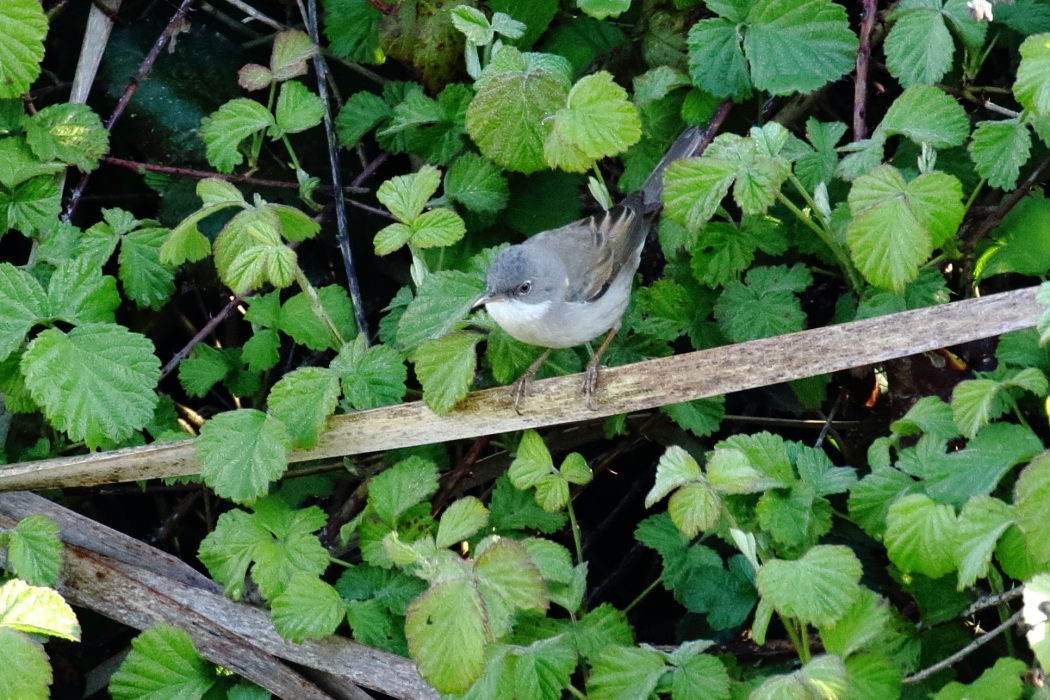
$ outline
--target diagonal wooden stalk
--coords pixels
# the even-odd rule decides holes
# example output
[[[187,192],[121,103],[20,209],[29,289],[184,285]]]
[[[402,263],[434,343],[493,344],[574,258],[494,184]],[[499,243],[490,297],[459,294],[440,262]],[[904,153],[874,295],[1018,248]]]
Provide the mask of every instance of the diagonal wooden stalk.
[[[519,416],[512,410],[512,386],[470,393],[449,415],[437,416],[420,401],[333,417],[314,450],[292,452],[290,462],[352,455],[581,421],[664,406],[877,363],[1035,326],[1042,312],[1034,287],[1020,290],[654,360],[602,370],[602,383],[594,398],[596,410],[588,410],[579,395],[580,375],[565,376],[535,382],[532,405],[538,407]],[[0,490],[85,486],[198,473],[192,440],[80,456],[16,464],[0,469]]]

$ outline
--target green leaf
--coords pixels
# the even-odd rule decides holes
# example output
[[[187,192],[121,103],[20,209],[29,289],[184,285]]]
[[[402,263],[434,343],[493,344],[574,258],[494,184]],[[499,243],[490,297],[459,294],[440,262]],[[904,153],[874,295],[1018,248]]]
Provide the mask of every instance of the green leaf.
[[[492,43],[495,35],[488,18],[477,8],[465,5],[459,5],[450,10],[452,23],[455,28],[465,35],[469,43],[479,46],[486,46]]]
[[[689,229],[699,229],[710,220],[730,188],[737,175],[738,166],[725,160],[709,158],[690,158],[672,162],[665,171],[663,199],[666,216]]]
[[[367,0],[326,0],[324,16],[325,23],[324,31],[331,43],[331,50],[337,55],[352,63],[382,63],[385,57],[380,47],[378,27],[383,14]]]
[[[254,409],[239,409],[218,414],[204,424],[196,441],[196,452],[204,481],[220,496],[241,503],[253,501],[266,493],[271,482],[280,477],[287,468],[287,453],[292,444],[288,431],[280,420]]]
[[[114,312],[121,302],[113,277],[102,275],[100,270],[92,265],[90,258],[84,257],[62,262],[51,278],[48,290],[50,315],[74,324],[97,323],[112,323],[114,319]]]
[[[270,62],[270,67],[276,81],[281,81],[306,74],[307,68],[306,60],[317,55],[319,51],[305,32],[298,30],[287,30],[281,32],[275,37]]]
[[[432,166],[425,165],[417,172],[409,175],[397,176],[382,183],[376,193],[377,199],[401,221],[411,225],[420,216],[427,202],[436,192],[441,182],[441,171]]]
[[[748,271],[744,282],[734,281],[727,284],[714,309],[717,318],[724,333],[733,341],[740,342],[802,330],[805,318],[798,295],[812,283],[812,277],[804,265],[797,264],[789,268],[783,265],[772,267],[755,267]]]
[[[214,667],[198,654],[189,635],[181,629],[165,624],[159,624],[143,632],[132,640],[132,649],[119,668],[109,680],[109,692],[115,700],[132,700],[145,697],[168,698],[201,698],[218,681]]]
[[[885,47],[887,68],[905,87],[917,84],[930,84],[938,82],[950,68],[954,50],[952,38],[941,11],[941,0],[921,0],[903,5],[892,15],[896,20],[886,38]]]
[[[1050,534],[1045,526],[1045,517],[1050,507],[1050,452],[1045,452],[1035,457],[1021,473],[1015,487],[1014,506],[1017,526],[1026,537],[1029,552],[1044,567],[1050,563]]]
[[[819,182],[830,183],[834,176],[839,159],[835,147],[845,133],[847,126],[840,122],[823,123],[810,116],[806,123],[806,135],[813,149],[800,157],[795,163],[795,173],[808,191],[812,191]]]
[[[934,86],[916,85],[906,89],[891,105],[878,129],[888,135],[903,135],[918,144],[927,144],[935,148],[948,148],[962,145],[970,131],[969,119],[963,107],[953,98]]]
[[[545,65],[530,66],[522,55],[511,47],[504,47],[485,71],[477,84],[477,93],[471,102],[466,114],[466,130],[485,156],[506,169],[524,173],[531,173],[546,167],[543,144],[552,129],[548,119],[564,106],[569,90],[565,76]]]
[[[886,632],[892,619],[888,601],[867,588],[861,588],[860,595],[847,611],[832,625],[824,626],[820,631],[821,638],[827,651],[845,659],[865,648]]]
[[[905,573],[916,572],[932,578],[939,578],[954,570],[954,532],[957,524],[955,512],[951,506],[938,504],[924,494],[910,494],[900,498],[889,507],[886,523],[885,543],[890,560]]]
[[[489,505],[490,511],[490,524],[495,532],[535,531],[550,534],[562,529],[568,517],[562,512],[545,512],[536,502],[535,498],[525,492],[514,487],[507,476],[498,479]]]
[[[732,21],[719,18],[701,20],[694,25],[688,34],[689,60],[690,73],[695,85],[716,97],[744,98],[751,94],[752,84],[738,29],[740,18]]]
[[[586,14],[599,20],[617,16],[628,10],[632,0],[577,0],[577,5],[580,10]]]
[[[718,494],[705,482],[684,485],[672,495],[668,504],[668,511],[674,523],[684,535],[691,538],[703,531],[710,530],[718,523],[722,510],[722,503]]]
[[[175,290],[173,268],[160,262],[159,255],[161,247],[169,235],[168,229],[151,226],[145,226],[128,233],[122,237],[119,258],[119,272],[125,295],[139,306],[157,310],[168,300]]]
[[[450,411],[467,393],[472,383],[476,367],[476,346],[484,336],[473,332],[461,331],[423,342],[415,352],[413,358],[416,375],[422,385],[424,403],[437,414],[444,414]]]
[[[500,637],[510,632],[515,611],[520,610],[546,611],[549,606],[549,599],[539,569],[531,559],[526,549],[520,542],[505,538],[491,538],[481,543],[478,548],[482,553],[477,557],[474,568],[487,615],[487,622],[494,637]]]
[[[702,654],[698,654],[679,664],[672,676],[671,700],[728,700],[731,696],[731,682],[724,664],[717,658]]]
[[[252,552],[255,565],[251,572],[252,578],[258,585],[260,593],[268,600],[273,600],[284,591],[290,580],[298,573],[306,573],[318,577],[325,571],[331,561],[328,552],[313,533],[325,525],[327,518],[324,512],[315,506],[294,510],[283,500],[275,496],[267,496],[256,501],[252,506],[255,511],[251,517],[266,532]]]
[[[554,470],[553,461],[550,454],[538,433],[533,430],[527,430],[523,433],[515,455],[507,474],[514,486],[519,489],[525,489],[532,488],[550,477]]]
[[[471,153],[463,153],[451,166],[445,176],[444,191],[447,198],[461,204],[471,211],[481,213],[495,213],[505,208],[509,198],[509,189],[500,169],[484,157]]]
[[[58,160],[75,166],[83,172],[91,172],[97,167],[99,159],[109,150],[109,134],[104,128],[98,115],[85,104],[62,103],[46,107],[35,114],[24,119],[27,142],[37,157],[43,161]]]
[[[5,58],[0,68],[0,99],[17,98],[27,91],[39,75],[44,54],[44,39],[47,33],[48,21],[40,4],[34,0],[11,0],[0,5],[0,52]]]
[[[212,532],[207,535],[201,543],[198,552],[198,557],[213,578],[225,586],[226,593],[235,599],[239,598],[243,590],[248,569],[256,558],[261,547],[269,543],[272,535],[257,518],[242,510],[234,509],[220,515]]]
[[[26,335],[35,323],[49,315],[47,294],[37,281],[26,272],[6,262],[1,262],[0,267],[0,304],[6,311],[0,315],[0,360],[5,359],[23,343]]]
[[[681,447],[671,445],[658,460],[654,486],[645,497],[645,507],[650,508],[680,486],[691,483],[701,481],[701,470],[695,459]]]
[[[55,586],[58,581],[61,564],[61,542],[58,535],[60,526],[43,515],[31,515],[19,521],[9,533],[7,564],[12,573],[30,585],[41,586]]]
[[[749,700],[809,700],[816,698],[831,700],[840,700],[847,697],[849,686],[846,668],[842,660],[833,655],[822,655],[812,659],[801,669],[790,674],[776,675],[769,677],[749,695]]]
[[[594,659],[590,675],[587,680],[587,697],[593,700],[617,700],[627,698],[647,698],[652,694],[665,670],[664,658],[657,652],[644,649],[615,646],[609,646]]]
[[[482,673],[483,656],[488,635],[485,613],[480,595],[474,586],[466,580],[450,580],[435,585],[414,600],[406,612],[405,627],[411,657],[415,660],[420,673],[430,685],[441,692],[458,693],[466,691]]]
[[[81,631],[73,610],[57,591],[46,587],[32,586],[19,579],[10,579],[0,589],[0,629],[7,628],[30,634],[51,636],[71,641],[81,641]]]
[[[1016,118],[997,121],[983,121],[978,123],[968,147],[969,153],[979,175],[986,180],[991,187],[1012,191],[1016,186],[1021,167],[1029,160],[1031,148],[1031,136],[1027,126]]]
[[[847,240],[853,259],[861,273],[874,285],[899,291],[917,276],[921,265],[925,263],[934,249],[955,233],[962,219],[961,185],[956,178],[939,172],[926,173],[906,183],[898,170],[891,165],[883,165],[854,181],[849,196],[849,204],[853,218],[847,230]]]
[[[189,356],[179,364],[179,379],[182,386],[189,395],[195,397],[203,397],[217,383],[225,379],[231,372],[235,371],[232,361],[228,354],[204,344],[197,344]]]
[[[243,141],[258,133],[275,127],[274,118],[264,106],[252,100],[244,98],[238,98],[225,103],[216,111],[202,120],[200,134],[206,145],[207,160],[222,173],[231,173],[235,167],[243,162],[244,158],[238,149]]]
[[[340,348],[341,344],[340,339],[335,336],[332,329],[315,311],[308,292],[302,292],[290,298],[281,308],[279,328],[296,342],[316,351]],[[316,289],[318,301],[342,338],[351,338],[357,335],[351,303],[346,288],[339,283]]]
[[[58,190],[57,182],[53,176],[42,176],[30,179],[17,185],[10,192],[0,189],[0,214],[4,215],[0,222],[7,228],[14,228],[26,235],[48,230],[53,226],[61,210],[61,194]]]
[[[1021,200],[1004,218],[1001,224],[993,232],[994,242],[983,251],[978,260],[975,270],[975,279],[982,281],[996,274],[1009,273],[1019,273],[1025,275],[1040,275],[1050,267],[1050,241],[1036,233],[1046,225],[1050,225],[1050,204],[1042,192],[1034,192]]]
[[[359,91],[350,96],[340,111],[335,121],[336,129],[340,140],[340,144],[346,148],[352,148],[360,141],[363,136],[381,123],[392,114],[391,108],[377,95],[364,91]],[[363,4],[374,10],[366,1],[360,0]],[[356,2],[359,0],[341,0],[345,2]]]
[[[431,462],[420,457],[413,456],[401,461],[372,478],[369,484],[368,503],[380,518],[390,527],[398,525],[400,516],[413,506],[424,501],[436,491],[438,487],[436,466]]]
[[[121,326],[110,324],[92,323],[73,328],[68,334],[56,329],[45,330],[32,341],[20,362],[26,386],[49,420],[57,429],[66,431],[72,439],[85,441],[90,449],[107,442],[124,440],[152,419],[158,399],[154,392],[159,376],[159,363],[150,340]]]
[[[488,511],[480,500],[472,496],[467,496],[457,500],[450,504],[441,517],[437,534],[435,538],[436,545],[441,548],[449,547],[474,535],[488,523]]]
[[[339,385],[337,373],[329,369],[317,367],[300,367],[281,378],[272,388],[268,397],[269,413],[283,423],[287,429],[293,447],[300,449],[310,449],[315,446],[320,433],[324,430],[327,418],[334,413],[339,395]]]
[[[999,658],[992,667],[985,670],[978,679],[969,684],[965,684],[955,681],[948,683],[934,696],[932,700],[1016,700],[1024,696],[1024,679],[1029,671],[1024,661],[1013,658]]]
[[[612,75],[604,70],[581,78],[569,92],[566,105],[554,115],[553,128],[544,143],[544,159],[552,166],[576,172],[585,172],[596,159],[621,153],[641,138],[641,123],[636,109],[627,99],[627,91],[613,82]]]
[[[48,700],[51,696],[49,687],[54,679],[48,657],[43,646],[26,635],[12,629],[0,627],[0,646],[4,649],[6,662],[0,672],[0,696],[30,700]],[[7,585],[14,585],[16,581],[10,581]]]
[[[800,559],[793,561],[774,559],[763,565],[757,575],[756,584],[760,594],[782,614],[818,626],[832,625],[847,612],[860,595],[861,564],[854,553],[847,547],[839,545],[818,545],[807,551]]]
[[[465,224],[458,214],[450,209],[442,207],[430,210],[424,213],[416,219],[413,226],[414,230],[411,239],[412,244],[421,248],[450,246],[462,239],[466,232]]]
[[[333,634],[341,622],[346,612],[346,606],[336,589],[314,575],[303,573],[296,573],[290,578],[283,592],[273,598],[271,612],[274,626],[278,633],[294,643],[300,643],[307,639],[318,639]]]
[[[276,125],[284,134],[298,133],[318,125],[322,120],[324,113],[324,104],[315,93],[298,81],[288,81],[281,85],[275,112],[275,119]]]
[[[407,369],[402,359],[394,349],[386,345],[375,345],[366,349],[364,336],[360,334],[353,342],[343,345],[330,367],[339,377],[344,395],[354,408],[364,410],[399,403],[406,392]]]
[[[1020,47],[1021,60],[1013,87],[1014,96],[1023,107],[1034,112],[1038,115],[1050,114],[1050,45],[1045,34],[1027,37]]]
[[[454,329],[465,317],[484,289],[484,282],[479,277],[456,271],[444,271],[429,274],[420,285],[416,296],[402,315],[397,332],[397,342],[411,352],[418,348],[423,341],[443,335]]]
[[[829,0],[758,0],[748,12],[743,45],[751,70],[751,78],[756,88],[777,95],[812,92],[841,77],[852,69],[858,44],[856,37],[850,28],[844,7]]]
[[[986,577],[993,553],[1000,537],[1013,523],[1013,515],[1009,506],[1001,500],[987,496],[975,496],[966,503],[958,517],[953,554],[958,572],[958,591],[973,585],[977,579]]]

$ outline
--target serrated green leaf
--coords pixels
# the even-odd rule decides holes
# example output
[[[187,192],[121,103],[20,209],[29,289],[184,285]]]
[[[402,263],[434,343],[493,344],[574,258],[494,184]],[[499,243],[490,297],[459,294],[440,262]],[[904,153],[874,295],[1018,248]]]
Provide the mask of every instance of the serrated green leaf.
[[[691,538],[714,527],[718,522],[722,509],[721,499],[715,491],[705,482],[686,484],[674,492],[668,502],[668,511],[674,523],[684,535]]]
[[[0,315],[0,360],[5,359],[21,345],[26,335],[35,323],[49,315],[47,294],[37,281],[26,272],[6,262],[1,262],[0,267],[0,303],[6,311]]]
[[[280,420],[254,409],[239,409],[218,414],[205,423],[196,442],[196,454],[201,466],[201,474],[205,482],[221,496],[240,503],[253,501],[266,493],[271,482],[280,477],[287,468],[287,453],[291,446],[291,439],[286,428]]]
[[[1050,504],[1050,453],[1045,452],[1035,457],[1021,473],[1015,487],[1014,506],[1017,526],[1026,537],[1028,551],[1043,567],[1050,563],[1050,535],[1045,527],[1045,515]]]
[[[317,351],[339,348],[342,344],[340,338],[336,337],[332,327],[316,313],[308,292],[302,292],[290,298],[281,308],[279,328],[296,342]],[[346,288],[341,285],[336,284],[316,289],[317,299],[334,326],[334,330],[344,339],[355,337],[357,333],[351,303]]]
[[[335,54],[355,63],[382,63],[385,57],[380,47],[378,27],[383,14],[367,0],[327,0],[324,13],[325,33],[331,43],[331,49]]]
[[[953,554],[956,516],[951,506],[938,504],[923,494],[910,494],[900,498],[890,506],[887,516],[885,540],[890,560],[904,572],[916,572],[932,578],[938,578],[947,574],[955,569]]]
[[[752,87],[751,79],[738,28],[739,21],[729,21],[720,18],[701,20],[694,25],[688,35],[689,57],[689,68],[694,84],[713,96],[742,98],[750,95]]]
[[[436,193],[441,181],[441,172],[432,166],[424,165],[417,173],[395,177],[382,183],[376,193],[377,199],[401,221],[411,224],[420,216],[428,200]]]
[[[307,70],[306,60],[317,55],[319,51],[305,32],[295,29],[281,31],[275,38],[270,59],[270,68],[274,74],[276,80],[285,80],[305,74]]]
[[[960,591],[973,585],[977,579],[987,576],[989,565],[999,537],[1013,524],[1013,515],[1009,506],[1001,500],[987,496],[975,496],[966,503],[959,514],[953,552],[955,562],[959,572],[957,587]]]
[[[451,410],[467,393],[472,383],[476,365],[476,345],[484,337],[477,333],[461,331],[423,342],[416,350],[413,356],[416,375],[423,388],[423,399],[427,406],[436,413],[443,414]]]
[[[0,53],[6,57],[0,69],[0,99],[17,98],[27,91],[40,73],[41,63],[44,56],[44,39],[47,33],[48,21],[40,4],[32,0],[11,0],[0,6]]]
[[[360,91],[351,95],[340,111],[335,121],[336,128],[342,145],[347,148],[353,148],[361,139],[364,135],[381,123],[392,114],[391,108],[378,96],[365,91]],[[356,2],[359,0],[343,0],[347,2]]]
[[[268,396],[269,414],[283,422],[287,429],[293,447],[300,449],[311,449],[315,444],[326,423],[327,418],[334,413],[339,393],[338,375],[330,369],[318,367],[300,367],[281,378],[272,388]]]
[[[12,629],[0,627],[0,645],[5,651],[6,662],[0,672],[0,695],[27,700],[47,700],[52,696],[48,689],[53,680],[51,667],[43,646],[24,634]]]
[[[893,102],[878,128],[888,135],[903,135],[918,144],[927,144],[935,148],[948,148],[961,145],[969,134],[970,128],[969,119],[963,107],[953,98],[934,86],[918,85],[908,88]]]
[[[790,674],[776,675],[767,679],[749,695],[749,700],[808,700],[819,697],[823,700],[840,700],[846,697],[849,685],[846,667],[841,659],[832,655],[822,655],[812,659],[801,669]]]
[[[132,640],[132,649],[119,668],[109,680],[109,692],[115,700],[131,700],[146,697],[169,697],[200,698],[215,684],[217,677],[213,666],[198,654],[189,635],[181,629],[165,624],[159,624],[143,632]]]
[[[982,281],[996,274],[1009,273],[1019,273],[1025,275],[1040,275],[1050,267],[1050,241],[1036,234],[1046,225],[1050,225],[1050,204],[1041,192],[1034,192],[1021,200],[1006,216],[993,233],[994,242],[985,249],[978,259],[975,269],[975,279]]]
[[[571,171],[582,172],[588,168],[570,167],[562,154],[562,149],[578,150],[584,157],[592,162],[603,157],[619,154],[638,141],[641,135],[641,123],[636,109],[627,99],[627,91],[614,83],[611,74],[601,71],[580,79],[569,92],[565,106],[554,115],[553,127],[544,144],[544,156],[548,163]]]
[[[217,383],[225,379],[234,369],[231,358],[224,352],[203,344],[197,344],[189,356],[179,364],[179,377],[180,383],[189,396],[202,397]]]
[[[9,534],[7,557],[7,564],[14,575],[31,585],[40,586],[53,586],[57,585],[61,563],[61,542],[58,535],[60,529],[56,523],[42,515],[33,515],[20,520]]]
[[[74,324],[97,323],[112,323],[114,319],[114,312],[120,303],[120,297],[116,290],[115,280],[92,265],[90,258],[84,257],[65,261],[58,266],[49,283],[48,292],[50,315]]]
[[[632,648],[617,646],[609,646],[594,659],[590,675],[587,680],[587,697],[596,700],[616,700],[624,698],[648,698],[654,690],[665,670],[664,658],[657,652],[639,648]]]
[[[450,199],[463,205],[470,211],[482,213],[495,213],[505,208],[509,197],[508,185],[500,170],[492,162],[481,156],[471,153],[463,153],[451,166],[446,174],[444,187],[445,195]]]
[[[550,454],[538,433],[532,430],[526,430],[523,434],[514,459],[508,471],[508,477],[517,489],[527,489],[537,485],[550,477],[554,473],[553,461]]]
[[[859,597],[843,615],[836,622],[821,629],[820,634],[826,650],[845,660],[870,644],[886,631],[891,622],[891,614],[888,601],[867,588],[862,588]]]
[[[57,591],[47,587],[33,586],[20,579],[10,579],[0,589],[0,628],[7,628],[33,634],[50,636],[72,641],[80,641],[81,633],[80,626],[72,609]]]
[[[421,248],[450,246],[462,239],[466,232],[465,224],[461,217],[450,209],[442,207],[425,212],[414,221],[411,239],[412,244]]]
[[[428,275],[419,287],[416,298],[411,301],[401,318],[397,332],[397,342],[411,353],[426,340],[444,335],[455,328],[466,316],[475,302],[484,290],[484,281],[478,276],[456,271],[442,271]]]
[[[563,106],[568,95],[568,86],[563,75],[546,67],[529,67],[525,59],[513,48],[504,47],[479,80],[477,92],[466,113],[466,130],[486,158],[507,169],[528,174],[544,168],[543,143],[552,129],[548,119]]]
[[[972,439],[980,429],[1010,409],[1009,396],[1004,394],[1004,384],[991,379],[975,379],[961,382],[955,386],[952,395],[951,404],[953,419],[961,434]]]
[[[275,127],[274,118],[264,106],[252,100],[244,98],[238,98],[225,103],[209,116],[202,119],[200,134],[206,145],[207,160],[220,172],[231,173],[235,167],[243,162],[244,158],[239,148],[242,142],[255,134]]]
[[[559,473],[570,483],[578,485],[586,485],[592,480],[593,474],[584,457],[576,451],[566,456],[559,469]]]
[[[929,257],[933,249],[954,233],[962,219],[961,185],[957,179],[939,172],[926,173],[907,183],[893,166],[883,165],[855,181],[849,195],[849,204],[853,218],[847,230],[847,240],[853,259],[861,273],[873,284],[898,291],[917,276],[920,267]]]
[[[715,305],[714,312],[724,333],[735,342],[740,342],[798,331],[802,329],[805,318],[797,295],[812,283],[812,277],[804,266],[797,264],[789,268],[783,265],[772,267],[754,267],[747,273],[744,282],[735,281],[728,284]]]
[[[27,142],[37,157],[43,161],[58,160],[75,166],[83,172],[91,172],[97,167],[99,159],[109,150],[109,135],[97,114],[84,104],[63,103],[48,106],[24,120]]]
[[[488,511],[480,500],[472,496],[466,496],[451,503],[441,517],[435,540],[436,545],[442,548],[449,547],[474,535],[488,522]]]
[[[49,420],[57,429],[66,431],[74,440],[83,440],[92,448],[100,446],[104,441],[121,441],[152,419],[158,398],[154,392],[159,376],[159,363],[150,340],[121,326],[110,324],[92,323],[75,327],[67,334],[57,329],[45,330],[31,342],[21,361],[21,369],[28,389]]]
[[[965,684],[955,681],[946,684],[937,694],[932,696],[933,700],[1016,700],[1024,696],[1024,678],[1029,671],[1024,661],[1013,658],[998,658],[992,667],[987,669],[973,683]]]
[[[849,548],[839,545],[818,545],[807,551],[802,558],[794,561],[772,560],[762,566],[757,575],[756,584],[760,594],[782,614],[818,626],[832,625],[845,614],[860,595],[859,581],[862,572],[860,562]]]
[[[526,549],[520,542],[505,538],[497,538],[475,560],[474,570],[487,615],[488,624],[493,636],[498,638],[510,632],[515,611],[520,610],[546,611],[549,606],[549,598],[538,567],[531,560]]]
[[[279,634],[294,643],[300,643],[307,639],[317,639],[333,634],[345,615],[346,606],[336,589],[314,575],[299,572],[291,577],[282,593],[272,600],[271,614],[275,628]]]
[[[586,14],[599,20],[605,19],[608,17],[616,17],[629,9],[630,5],[630,0],[577,0],[577,5],[580,10]]]
[[[468,41],[476,46],[486,46],[491,43],[494,37],[494,31],[487,17],[477,8],[465,5],[458,5],[449,12],[454,27],[466,36]]]
[[[409,457],[377,475],[369,483],[368,503],[389,527],[397,526],[400,516],[410,508],[431,496],[438,488],[436,466],[431,462],[420,457]]]
[[[938,82],[950,68],[954,50],[951,34],[941,13],[941,0],[924,0],[899,9],[893,16],[896,20],[886,38],[885,47],[887,68],[905,87],[917,84],[930,84]]]
[[[316,94],[300,82],[292,80],[282,84],[278,98],[275,113],[275,122],[277,127],[286,134],[299,133],[320,124],[324,114],[324,104]]]
[[[1050,45],[1045,34],[1026,37],[1019,50],[1021,58],[1013,88],[1014,95],[1021,105],[1039,115],[1050,113]]]
[[[1027,127],[1018,119],[1007,119],[998,121],[987,121],[979,122],[973,134],[968,150],[979,175],[986,180],[990,186],[1005,190],[1011,190],[1016,186],[1021,167],[1028,161],[1031,149],[1031,136]]]
[[[359,335],[354,341],[343,346],[335,359],[331,362],[330,368],[339,375],[344,395],[354,408],[364,410],[399,403],[406,392],[407,369],[402,359],[394,349],[386,345],[376,345],[366,349],[363,335]]]
[[[147,307],[157,311],[175,291],[174,270],[169,266],[162,264],[159,259],[159,251],[170,233],[167,229],[156,227],[143,227],[130,232],[122,237],[119,258],[118,256],[120,278],[126,295],[140,307]]]
[[[61,195],[54,177],[49,175],[32,178],[15,186],[11,191],[0,189],[0,224],[7,228],[13,228],[28,236],[38,232],[49,230],[54,224],[61,210]]]
[[[261,547],[269,543],[271,534],[256,517],[242,510],[234,509],[220,515],[212,532],[207,535],[201,543],[198,552],[198,557],[205,566],[212,577],[224,585],[227,594],[236,599],[240,597],[248,570]]]
[[[853,66],[858,43],[855,34],[851,31],[844,7],[829,0],[759,0],[749,9],[743,45],[751,70],[751,78],[756,88],[777,95],[812,92],[850,71]]]
[[[681,486],[701,479],[701,470],[695,459],[681,447],[671,445],[658,460],[654,486],[647,494],[645,500],[645,508],[650,508],[670,493]]]
[[[689,229],[697,229],[705,225],[714,214],[737,176],[738,166],[725,160],[709,158],[690,158],[672,162],[665,171],[663,199],[666,216]]]
[[[422,676],[435,688],[442,692],[455,693],[466,691],[480,675],[483,667],[484,648],[489,635],[480,594],[472,584],[465,580],[449,580],[435,585],[414,600],[406,612],[405,629],[410,652]]]

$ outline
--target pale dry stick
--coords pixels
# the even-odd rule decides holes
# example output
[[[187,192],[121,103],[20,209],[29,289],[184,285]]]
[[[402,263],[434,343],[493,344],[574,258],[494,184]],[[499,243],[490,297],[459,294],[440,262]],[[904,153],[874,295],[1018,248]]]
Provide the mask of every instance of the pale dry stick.
[[[279,32],[285,30],[285,26],[254,8],[241,0],[224,0],[230,5],[242,11],[252,19],[260,22],[274,29]]]
[[[290,453],[289,460],[295,462],[366,453],[582,421],[643,410],[869,365],[1035,326],[1043,311],[1035,299],[1037,286],[994,295],[633,364],[603,370],[593,412],[587,409],[579,398],[579,374],[538,381],[521,417],[511,407],[512,386],[472,392],[448,415],[436,416],[421,401],[332,417],[314,449]],[[85,486],[199,473],[192,441],[185,441],[13,465],[0,469],[0,490]]]
[[[278,635],[267,611],[224,598],[221,586],[175,557],[32,493],[0,494],[0,527],[9,528],[26,516],[41,513],[59,525],[63,549],[62,579],[57,589],[72,604],[92,610],[139,630],[161,623],[173,624],[189,633],[198,651],[206,658],[245,677],[281,697],[298,700],[326,700],[330,698],[369,700],[370,696],[355,686],[362,686],[402,700],[437,700],[438,694],[426,685],[410,660],[336,636],[295,644]],[[308,670],[310,677],[326,689],[322,690],[283,662]]]

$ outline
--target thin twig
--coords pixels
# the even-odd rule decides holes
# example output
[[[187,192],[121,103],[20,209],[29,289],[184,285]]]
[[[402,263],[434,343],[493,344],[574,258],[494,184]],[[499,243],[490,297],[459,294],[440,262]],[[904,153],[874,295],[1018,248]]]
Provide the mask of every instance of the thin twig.
[[[453,470],[443,475],[440,488],[433,501],[432,511],[436,513],[441,510],[463,480],[471,475],[474,465],[493,437],[487,434],[476,438],[468,451]]]
[[[194,0],[183,0],[154,44],[150,51],[143,60],[138,70],[129,82],[123,94],[105,124],[106,131],[111,133],[114,126],[126,108],[139,83],[145,80],[164,47],[168,44],[175,32],[181,30],[184,24],[186,15]],[[61,219],[68,223],[76,209],[90,178],[90,173],[84,173],[71,194]]]
[[[251,18],[260,22],[278,31],[283,31],[287,27],[276,21],[240,0],[224,0],[229,4],[235,7],[243,12]]]
[[[104,163],[133,170],[142,170],[190,178],[209,179],[218,179],[229,182],[240,183],[261,187],[298,190],[301,185],[297,182],[257,178],[249,176],[222,173],[211,171],[171,166],[167,166],[106,156],[100,160]],[[354,186],[348,186],[344,191],[356,194],[367,194],[370,189]],[[317,189],[330,191],[331,187],[322,187]]]
[[[952,665],[994,639],[1011,627],[1019,623],[1022,619],[1023,611],[1019,610],[1002,624],[983,635],[974,639],[971,643],[948,657],[925,669],[903,679],[901,683],[908,684],[917,683]]]
[[[187,357],[196,345],[213,332],[216,327],[225,320],[228,315],[240,304],[245,300],[241,297],[235,297],[200,329],[188,343],[176,353],[162,369],[158,382],[164,379],[178,366],[181,361]]]
[[[876,0],[863,0],[862,18],[859,36],[859,44],[856,62],[856,71],[854,97],[853,124],[854,141],[859,141],[867,137],[866,114],[866,103],[868,88],[868,76],[871,54],[871,37],[874,27],[877,13],[876,6]]]
[[[327,65],[323,56],[319,51],[313,58],[317,79],[318,94],[324,105],[324,122],[334,194],[337,229],[337,242],[343,257],[344,267],[358,331],[363,335],[366,347],[370,346],[370,337],[360,288],[350,247],[346,211],[346,200],[343,194],[341,173],[338,150],[339,146],[334,126],[330,101],[328,95],[328,78]],[[317,17],[317,0],[307,0],[308,7],[303,8],[300,0],[300,9],[304,16],[310,38],[316,45],[320,45]]]
[[[1024,591],[1024,585],[1019,585],[1004,592],[983,597],[974,602],[962,613],[962,617],[968,617],[983,609],[996,606],[1014,599],[1021,597]]]
[[[959,248],[964,252],[970,250],[977,242],[981,240],[994,228],[999,225],[1005,216],[1026,196],[1041,182],[1050,164],[1050,157],[1043,159],[1032,171],[1002,203],[993,213],[981,220],[980,225],[975,227],[972,232],[960,230],[960,243]]]

